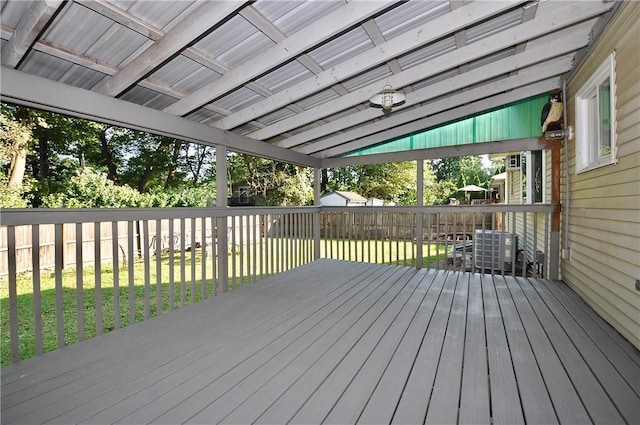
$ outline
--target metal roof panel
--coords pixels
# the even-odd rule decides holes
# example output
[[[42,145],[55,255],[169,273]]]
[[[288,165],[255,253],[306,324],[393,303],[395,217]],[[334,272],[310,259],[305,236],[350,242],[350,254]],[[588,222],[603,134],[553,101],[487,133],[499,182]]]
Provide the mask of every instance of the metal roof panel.
[[[358,27],[343,35],[327,42],[312,51],[308,52],[309,56],[316,61],[319,65],[325,69],[329,68],[333,65],[344,61],[368,49],[375,47],[367,33],[362,27]]]
[[[287,37],[297,32],[302,30],[312,22],[320,18],[345,5],[346,1],[342,0],[324,1],[289,2],[267,0],[255,2],[254,7],[273,22]]]
[[[434,0],[430,1],[410,1],[406,2],[384,14],[373,19],[375,21],[386,40],[388,40],[400,34],[410,30],[450,11],[449,0]]]
[[[283,90],[291,86],[312,76],[314,74],[297,61],[292,61],[255,80],[259,84],[269,90],[276,92]]]

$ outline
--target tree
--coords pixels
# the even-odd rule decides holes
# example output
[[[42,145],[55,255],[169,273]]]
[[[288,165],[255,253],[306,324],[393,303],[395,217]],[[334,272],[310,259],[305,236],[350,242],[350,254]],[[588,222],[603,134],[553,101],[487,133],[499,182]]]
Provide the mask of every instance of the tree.
[[[415,162],[411,161],[404,162],[342,167],[328,169],[323,173],[323,185],[325,193],[338,190],[355,192],[367,198],[375,198],[390,202],[410,205],[415,203],[415,193],[416,179]],[[328,181],[324,181],[325,176]]]
[[[416,171],[416,163],[412,161],[390,163],[367,165],[356,167],[358,177],[355,189],[364,197],[381,199],[386,201],[401,204],[415,205]],[[414,196],[406,196],[412,194]]]
[[[0,139],[2,143],[0,146],[0,158],[3,168],[9,167],[5,171],[8,178],[7,185],[15,190],[20,189],[23,183],[26,167],[26,160],[30,142],[32,137],[31,125],[25,120],[18,119],[15,115],[16,110],[3,106],[0,112]]]
[[[246,182],[251,189],[251,195],[257,198],[258,204],[271,205],[308,205],[313,201],[312,171],[307,168],[243,154],[231,154],[228,159],[228,179],[230,184]]]
[[[469,184],[473,184],[487,188],[492,175],[483,166],[482,161],[480,156],[465,156],[461,157],[436,159],[431,162],[431,167],[437,181],[443,184],[439,191],[441,197],[439,198],[438,203],[443,203],[447,202],[449,198],[462,196],[462,194],[457,192],[457,189]]]

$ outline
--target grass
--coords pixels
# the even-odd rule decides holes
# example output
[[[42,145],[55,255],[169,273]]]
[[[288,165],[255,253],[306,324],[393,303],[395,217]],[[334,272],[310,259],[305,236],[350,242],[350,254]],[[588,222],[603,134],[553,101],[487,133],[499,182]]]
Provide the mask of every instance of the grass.
[[[202,254],[199,250],[193,255],[189,251],[184,258],[177,254],[173,256],[173,266],[169,254],[161,255],[160,301],[158,298],[158,278],[156,274],[156,258],[152,256],[148,272],[143,261],[134,262],[130,271],[129,265],[120,264],[117,270],[119,277],[119,289],[114,288],[114,266],[102,265],[100,272],[100,291],[96,290],[96,267],[83,267],[82,272],[82,325],[79,332],[77,277],[75,269],[63,270],[62,275],[62,319],[57,316],[56,282],[54,272],[43,270],[40,274],[40,287],[42,339],[42,352],[48,352],[58,348],[57,330],[60,325],[64,328],[64,346],[78,342],[80,333],[86,339],[144,319],[157,316],[159,305],[162,314],[214,295],[213,265],[208,256],[204,280],[202,274]],[[326,258],[338,258],[347,260],[415,266],[415,245],[410,241],[401,242],[379,241],[323,241],[321,243],[321,257]],[[230,289],[247,284],[255,269],[255,276],[250,280],[257,280],[269,274],[289,268],[294,262],[292,258],[287,258],[279,264],[269,260],[281,252],[298,252],[302,248],[289,241],[274,241],[271,246],[262,245],[254,251],[243,246],[243,252],[250,255],[251,260],[241,260],[239,255],[229,255]],[[36,356],[36,342],[33,276],[30,272],[17,275],[19,356],[21,360]],[[0,283],[0,361],[3,366],[11,363],[8,281],[5,277]],[[437,253],[435,247],[424,246],[424,267],[436,265],[437,258],[444,259],[444,251]],[[101,309],[96,308],[98,292],[100,296]],[[149,284],[145,287],[145,275],[149,273]],[[180,270],[184,260],[184,281]],[[148,304],[144,302],[148,291]]]

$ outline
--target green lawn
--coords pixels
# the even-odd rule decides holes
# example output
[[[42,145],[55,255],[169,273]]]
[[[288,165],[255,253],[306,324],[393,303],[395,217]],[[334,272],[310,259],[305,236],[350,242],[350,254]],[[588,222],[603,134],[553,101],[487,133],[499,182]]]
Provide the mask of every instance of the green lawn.
[[[99,323],[103,333],[114,329],[118,318],[122,328],[132,321],[140,321],[145,319],[145,292],[149,292],[148,317],[153,317],[158,315],[157,261],[154,255],[147,272],[143,262],[135,262],[131,273],[128,265],[122,263],[118,269],[120,286],[116,292],[114,288],[114,268],[103,264],[100,275],[101,317],[96,307],[96,276],[94,267],[86,267],[82,270],[83,330],[85,340],[96,335]],[[182,259],[178,254],[174,255],[172,268],[169,254],[161,255],[160,304],[163,313],[200,300],[205,296],[210,297],[214,293],[213,268],[211,257],[206,258],[205,279],[202,278],[202,255],[198,250],[193,256],[191,252],[186,253],[184,260],[186,270],[183,277],[180,272]],[[297,255],[306,248],[294,242],[273,240],[256,248],[243,246],[242,250],[246,257],[229,253],[229,285],[231,289],[247,284],[250,276],[252,281],[288,268],[294,264],[293,258],[286,258],[276,261],[276,257],[279,252]],[[321,257],[415,266],[415,246],[412,242],[368,241],[327,241],[321,242]],[[32,272],[17,275],[19,352],[21,360],[36,356],[33,280]],[[40,291],[43,353],[58,348],[55,282],[55,273],[44,271],[40,275]],[[64,338],[64,345],[75,344],[78,340],[77,278],[75,268],[62,272],[62,295]],[[10,349],[8,283],[5,277],[0,283],[0,341],[1,365],[11,363]],[[424,245],[424,267],[436,265],[436,247]],[[145,287],[145,276],[149,273],[149,283]],[[439,257],[443,259],[445,254],[441,251]],[[134,301],[130,311],[130,299]],[[120,306],[116,310],[116,300]]]

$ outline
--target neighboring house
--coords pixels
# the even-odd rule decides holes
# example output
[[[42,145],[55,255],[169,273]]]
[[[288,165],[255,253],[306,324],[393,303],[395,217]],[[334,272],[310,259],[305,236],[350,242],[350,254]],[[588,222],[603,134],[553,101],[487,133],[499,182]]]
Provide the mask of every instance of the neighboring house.
[[[333,191],[321,196],[320,201],[321,206],[365,206],[367,203],[367,199],[358,194],[353,192],[343,191]]]
[[[380,199],[374,198],[368,198],[366,202],[366,206],[382,206],[384,205],[384,201]]]
[[[595,310],[634,345],[640,348],[640,223],[640,27],[640,2],[628,2],[617,16],[600,34],[597,41],[568,79],[565,94],[567,130],[573,133],[562,150],[561,177],[561,200],[562,208],[560,277],[579,294]],[[504,156],[507,171],[504,176],[495,176],[491,184],[504,189],[504,202],[510,204],[533,203],[551,203],[551,150],[543,151],[513,152],[501,155],[492,155],[493,160]],[[523,223],[515,223],[515,232],[521,235],[525,231]],[[531,259],[531,246],[527,257]],[[544,247],[536,247],[544,252]]]
[[[255,206],[256,202],[255,197],[251,195],[251,186],[246,182],[242,182],[240,183],[232,184],[232,196],[228,198],[228,206]]]
[[[503,172],[495,175],[491,178],[490,185],[491,190],[492,188],[493,198],[498,203],[505,203],[505,188],[507,173]]]

